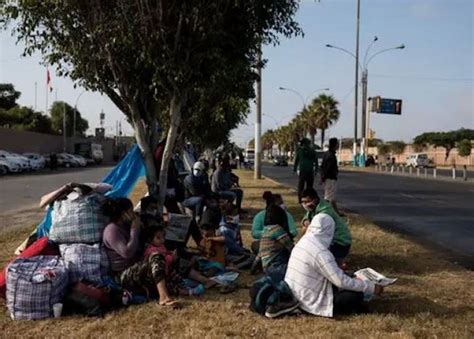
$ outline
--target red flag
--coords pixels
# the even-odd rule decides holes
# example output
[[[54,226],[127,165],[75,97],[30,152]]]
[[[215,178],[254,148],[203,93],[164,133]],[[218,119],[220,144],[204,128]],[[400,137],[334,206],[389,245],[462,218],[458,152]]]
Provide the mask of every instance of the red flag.
[[[48,68],[47,71],[47,87],[48,87],[50,92],[54,91],[53,90],[51,78],[50,73]]]

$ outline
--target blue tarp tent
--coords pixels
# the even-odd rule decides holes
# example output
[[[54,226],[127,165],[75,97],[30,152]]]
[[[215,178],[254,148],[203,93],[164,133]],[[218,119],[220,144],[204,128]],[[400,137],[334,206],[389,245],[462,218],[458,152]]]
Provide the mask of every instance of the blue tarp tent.
[[[121,197],[128,196],[136,184],[139,178],[145,175],[145,170],[144,161],[138,146],[134,145],[125,157],[103,178],[101,182],[110,184],[114,188],[105,195],[110,197]],[[52,218],[51,216],[52,208],[50,207],[42,221],[37,227],[37,237],[48,236],[52,223]]]

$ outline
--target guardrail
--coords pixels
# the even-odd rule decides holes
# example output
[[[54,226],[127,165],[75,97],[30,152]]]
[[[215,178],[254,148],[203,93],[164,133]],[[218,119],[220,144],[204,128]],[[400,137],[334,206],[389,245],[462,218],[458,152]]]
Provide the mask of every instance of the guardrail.
[[[456,180],[459,178],[464,181],[468,181],[469,177],[469,172],[467,171],[467,167],[465,164],[462,168],[462,175],[460,176],[457,175],[457,170],[454,165],[451,169],[451,176],[443,176],[439,175],[437,168],[421,168],[419,167],[415,168],[411,166],[405,166],[393,164],[394,165],[375,165],[375,170],[378,172],[384,172],[394,174],[400,174],[404,175],[420,177],[429,178],[452,178],[452,180]]]

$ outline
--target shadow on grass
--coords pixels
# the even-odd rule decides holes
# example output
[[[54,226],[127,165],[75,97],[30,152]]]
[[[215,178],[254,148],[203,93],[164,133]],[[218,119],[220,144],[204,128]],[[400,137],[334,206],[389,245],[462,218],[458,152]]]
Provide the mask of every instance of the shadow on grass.
[[[374,314],[395,315],[402,318],[410,318],[424,314],[430,314],[430,316],[448,318],[460,315],[466,312],[472,312],[473,308],[469,306],[449,307],[435,302],[426,298],[413,295],[387,294],[378,299],[369,303],[370,313]]]
[[[380,271],[412,275],[417,275],[430,273],[434,273],[447,270],[445,266],[438,263],[429,264],[429,258],[426,260],[419,258],[413,258],[392,254],[393,255],[369,253],[371,254],[351,253],[349,257],[350,265],[356,267],[373,267]]]

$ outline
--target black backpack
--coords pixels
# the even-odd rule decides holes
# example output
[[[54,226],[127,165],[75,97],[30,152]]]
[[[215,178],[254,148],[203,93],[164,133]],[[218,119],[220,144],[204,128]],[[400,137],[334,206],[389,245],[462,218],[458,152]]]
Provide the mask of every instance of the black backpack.
[[[276,304],[284,300],[290,300],[294,298],[294,297],[289,287],[285,281],[276,282],[268,276],[265,276],[254,282],[254,283],[250,289],[249,293],[251,301],[250,304],[250,308],[252,311],[265,316],[265,313],[267,306]]]

